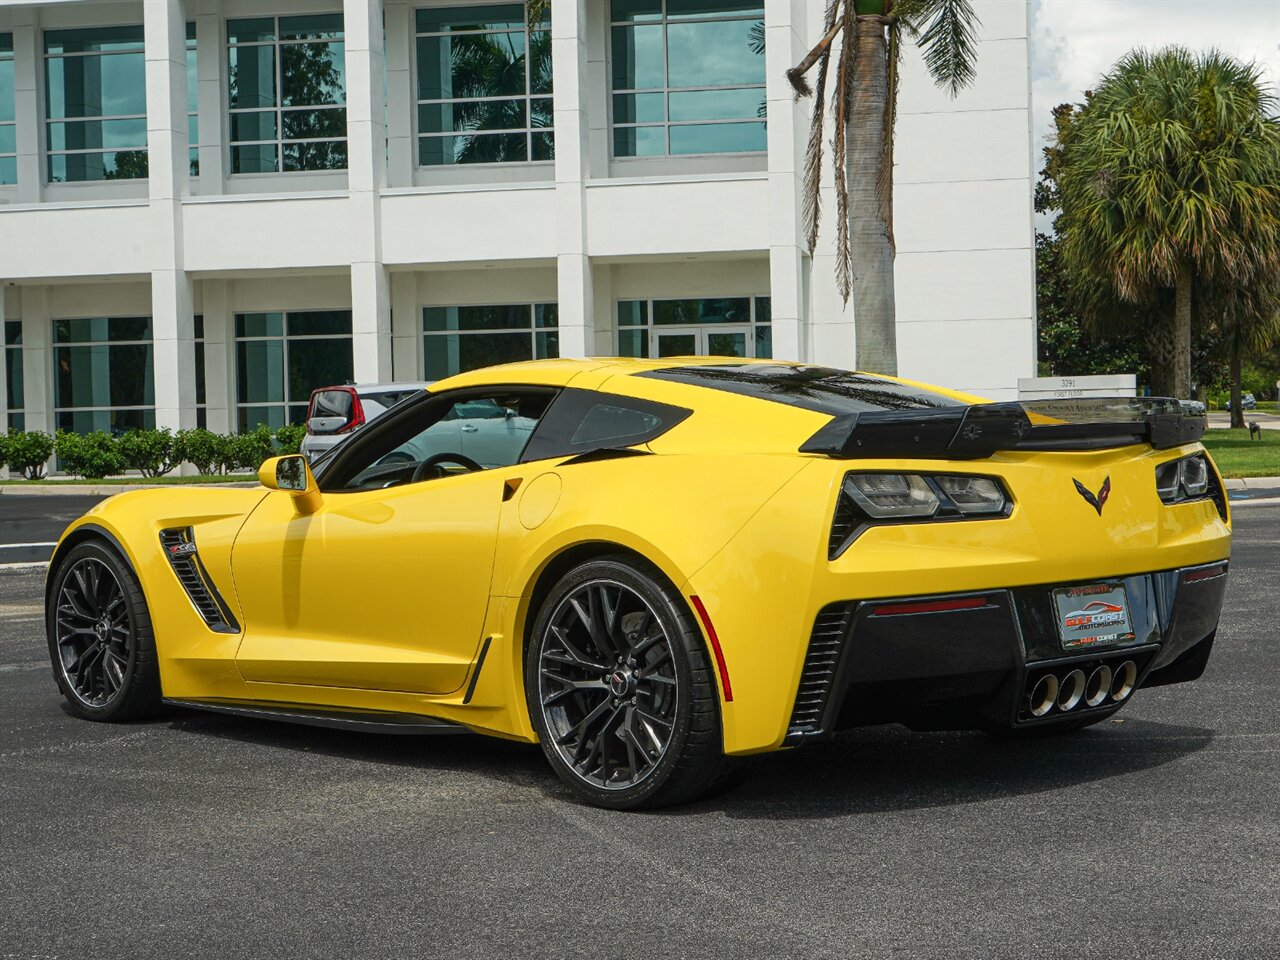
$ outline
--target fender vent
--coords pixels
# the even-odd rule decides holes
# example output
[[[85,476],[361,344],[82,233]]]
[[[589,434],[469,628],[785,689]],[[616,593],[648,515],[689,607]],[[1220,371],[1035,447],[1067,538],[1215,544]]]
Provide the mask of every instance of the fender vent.
[[[162,548],[179,581],[195,608],[210,630],[221,633],[240,633],[240,627],[212,582],[197,553],[192,527],[164,529],[160,532],[159,537]]]
[[[851,612],[851,605],[842,604],[825,607],[817,616],[811,636],[790,722],[786,742],[796,743],[824,732],[822,728],[825,711],[831,694]]]

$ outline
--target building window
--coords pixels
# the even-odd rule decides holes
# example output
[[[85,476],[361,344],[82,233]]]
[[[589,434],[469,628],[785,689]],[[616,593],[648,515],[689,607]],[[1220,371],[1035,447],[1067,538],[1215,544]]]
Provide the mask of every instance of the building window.
[[[53,327],[53,354],[56,428],[82,433],[98,430],[119,434],[131,429],[155,427],[151,318],[147,317],[97,317],[55,320]]]
[[[199,176],[199,167],[198,80],[197,61],[196,24],[189,21],[186,25],[186,68],[188,111],[189,171],[191,176]]]
[[[285,424],[304,422],[311,392],[314,388],[349,383],[353,374],[352,315],[350,310],[237,314],[235,319],[238,428],[242,431],[250,430],[261,424],[276,428]]]
[[[4,345],[6,406],[8,410],[7,430],[12,431],[20,431],[25,429],[24,406],[24,390],[22,344],[22,321],[5,321],[3,325]]]
[[[46,89],[47,175],[50,182],[144,179],[148,175],[145,67],[143,29],[141,25],[49,31],[44,34]]]
[[[258,173],[345,169],[347,165],[344,36],[342,13],[228,20],[228,85],[232,173]]]
[[[711,299],[632,300],[618,302],[618,356],[651,357],[702,355],[765,358],[772,358],[771,301],[769,297],[736,297]]]
[[[16,183],[16,165],[15,84],[14,61],[12,33],[0,33],[0,185]]]
[[[549,28],[549,7],[533,30],[529,29],[526,3],[433,7],[416,11],[417,79],[417,102],[420,166],[481,163],[545,161],[553,159],[551,38]]]
[[[424,351],[424,379],[432,381],[485,366],[526,360],[558,357],[558,311],[556,303],[538,304],[426,307],[423,311]]]
[[[195,315],[193,325],[194,367],[196,414],[196,426],[200,428],[207,428],[207,404],[204,333],[204,321],[202,315]]]
[[[740,153],[766,150],[766,111],[763,0],[611,0],[611,34],[613,153],[619,157]]]

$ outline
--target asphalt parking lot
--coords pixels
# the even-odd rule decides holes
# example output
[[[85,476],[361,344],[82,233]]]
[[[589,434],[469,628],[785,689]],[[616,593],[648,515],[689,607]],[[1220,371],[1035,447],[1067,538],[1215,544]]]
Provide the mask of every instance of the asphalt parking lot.
[[[0,569],[0,958],[145,957],[1044,957],[1275,958],[1280,927],[1280,505],[1237,509],[1232,578],[1214,659],[1198,683],[1140,692],[1114,720],[1067,738],[1013,743],[976,734],[914,734],[893,726],[852,731],[829,743],[763,759],[741,789],[710,802],[655,814],[611,814],[574,803],[532,747],[473,737],[408,738],[360,735],[181,712],[147,723],[108,727],[72,719],[62,708],[44,655],[40,569]]]

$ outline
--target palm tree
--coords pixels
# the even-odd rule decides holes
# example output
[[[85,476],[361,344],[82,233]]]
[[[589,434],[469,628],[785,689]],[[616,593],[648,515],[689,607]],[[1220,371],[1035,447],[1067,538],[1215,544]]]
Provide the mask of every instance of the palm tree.
[[[816,245],[820,215],[820,176],[823,151],[827,84],[833,65],[835,73],[831,110],[833,163],[837,198],[836,281],[846,305],[852,291],[857,325],[857,365],[860,369],[894,375],[897,369],[892,202],[893,139],[900,58],[905,34],[923,49],[925,65],[936,83],[955,95],[975,78],[977,18],[969,0],[828,0],[822,39],[787,76],[799,96],[815,96],[805,164],[803,214],[808,249],[811,255]],[[808,85],[807,74],[817,66],[816,92]]]
[[[1171,294],[1174,305],[1149,332],[1155,393],[1183,398],[1190,395],[1192,307],[1200,288],[1242,289],[1280,271],[1280,122],[1275,117],[1275,98],[1259,86],[1259,69],[1212,50],[1201,55],[1174,46],[1154,53],[1138,50],[1127,55],[1104,77],[1058,141],[1062,149],[1058,179],[1062,213],[1055,224],[1063,239],[1063,260],[1084,288],[1094,287],[1105,298],[1150,305]]]
[[[1201,315],[1213,319],[1227,354],[1230,385],[1230,404],[1231,428],[1243,428],[1245,424],[1241,401],[1242,360],[1249,355],[1259,355],[1280,342],[1280,275],[1257,276],[1251,283],[1207,287],[1199,292]]]

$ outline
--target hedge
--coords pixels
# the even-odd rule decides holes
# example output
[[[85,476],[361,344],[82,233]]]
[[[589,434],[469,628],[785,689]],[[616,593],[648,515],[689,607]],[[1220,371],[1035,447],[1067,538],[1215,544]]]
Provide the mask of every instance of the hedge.
[[[274,430],[260,424],[254,431],[223,436],[201,428],[173,432],[169,428],[134,430],[118,435],[97,431],[85,434],[60,431],[54,436],[38,431],[18,431],[0,435],[0,468],[6,466],[28,480],[44,479],[47,462],[56,453],[60,470],[85,479],[100,479],[133,470],[149,478],[164,476],[186,461],[202,475],[225,474],[240,470],[255,471],[268,457],[299,452],[306,427],[291,424]]]

